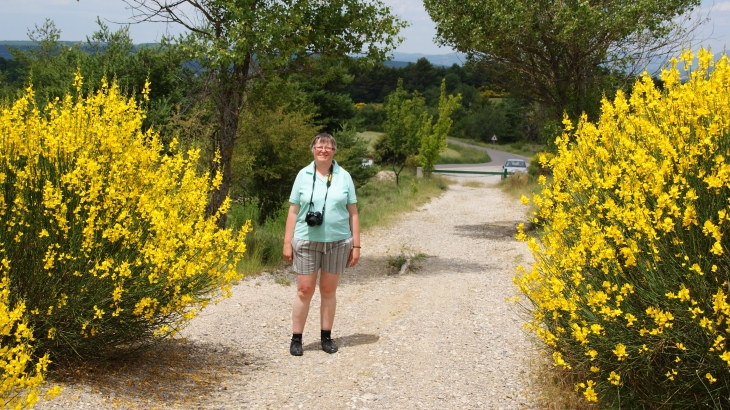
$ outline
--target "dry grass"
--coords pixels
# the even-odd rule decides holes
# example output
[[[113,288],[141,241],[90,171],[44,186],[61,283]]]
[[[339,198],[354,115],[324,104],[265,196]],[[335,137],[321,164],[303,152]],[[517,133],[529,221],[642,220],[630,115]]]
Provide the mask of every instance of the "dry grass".
[[[376,141],[383,133],[381,132],[370,131],[366,131],[364,132],[359,132],[358,131],[357,136],[367,141],[368,141],[368,149],[371,153],[373,151],[373,147]]]
[[[521,172],[517,172],[510,175],[505,179],[501,179],[500,185],[504,191],[510,194],[514,195],[518,197],[521,195],[528,195],[526,192],[530,191],[530,183],[528,174]]]
[[[478,188],[482,188],[486,186],[486,184],[482,182],[476,181],[463,181],[465,182],[461,182],[461,185],[465,187]]]
[[[585,398],[575,391],[574,386],[581,380],[577,375],[553,366],[551,355],[542,347],[540,347],[537,354],[533,354],[529,363],[531,378],[530,383],[533,387],[534,397],[542,410],[595,410],[601,408],[596,404],[589,403]]]
[[[461,154],[457,151],[451,148],[448,148],[441,153],[441,157],[454,158],[461,158]]]

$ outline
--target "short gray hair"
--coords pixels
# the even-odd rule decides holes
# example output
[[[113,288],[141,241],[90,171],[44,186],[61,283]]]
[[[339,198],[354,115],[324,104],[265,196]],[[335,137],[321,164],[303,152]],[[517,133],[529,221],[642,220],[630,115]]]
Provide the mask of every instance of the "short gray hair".
[[[315,136],[310,145],[310,149],[314,152],[314,146],[318,143],[328,144],[331,145],[333,149],[333,153],[336,153],[337,149],[337,144],[335,138],[331,135],[327,133],[320,133]]]

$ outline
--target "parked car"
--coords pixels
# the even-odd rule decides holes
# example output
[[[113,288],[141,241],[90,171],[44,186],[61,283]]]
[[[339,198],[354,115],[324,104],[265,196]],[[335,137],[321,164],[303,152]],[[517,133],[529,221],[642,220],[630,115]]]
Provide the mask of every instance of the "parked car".
[[[520,172],[527,173],[527,164],[525,160],[519,159],[508,159],[502,169],[506,169],[508,174],[512,174],[516,172]]]

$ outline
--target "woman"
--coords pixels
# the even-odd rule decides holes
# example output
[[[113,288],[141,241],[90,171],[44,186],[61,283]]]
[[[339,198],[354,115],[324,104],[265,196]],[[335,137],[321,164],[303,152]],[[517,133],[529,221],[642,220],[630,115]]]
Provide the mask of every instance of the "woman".
[[[297,273],[297,291],[292,310],[292,338],[289,352],[295,356],[303,356],[302,335],[308,314],[310,303],[316,287],[317,274],[320,270],[321,320],[321,349],[331,354],[339,350],[331,337],[336,305],[336,291],[340,275],[346,267],[355,266],[360,256],[359,216],[357,211],[355,189],[351,176],[332,159],[337,149],[335,138],[323,132],[315,137],[310,146],[315,160],[300,171],[295,180],[291,195],[284,240],[283,255]]]

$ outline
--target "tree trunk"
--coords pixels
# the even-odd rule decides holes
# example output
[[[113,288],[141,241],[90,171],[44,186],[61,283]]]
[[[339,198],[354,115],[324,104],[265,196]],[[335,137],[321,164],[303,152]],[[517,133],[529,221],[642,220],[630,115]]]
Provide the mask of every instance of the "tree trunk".
[[[221,173],[222,181],[219,187],[213,191],[207,207],[207,213],[211,216],[218,212],[226,198],[228,197],[233,179],[232,170],[232,160],[240,116],[243,108],[243,100],[250,61],[250,56],[247,56],[243,64],[234,64],[231,68],[221,67],[217,77],[214,81],[214,100],[220,114],[218,121],[219,129],[217,133],[217,139],[214,144],[220,161],[214,164],[213,173]],[[218,228],[225,228],[227,220],[227,214],[221,214],[217,221]]]

